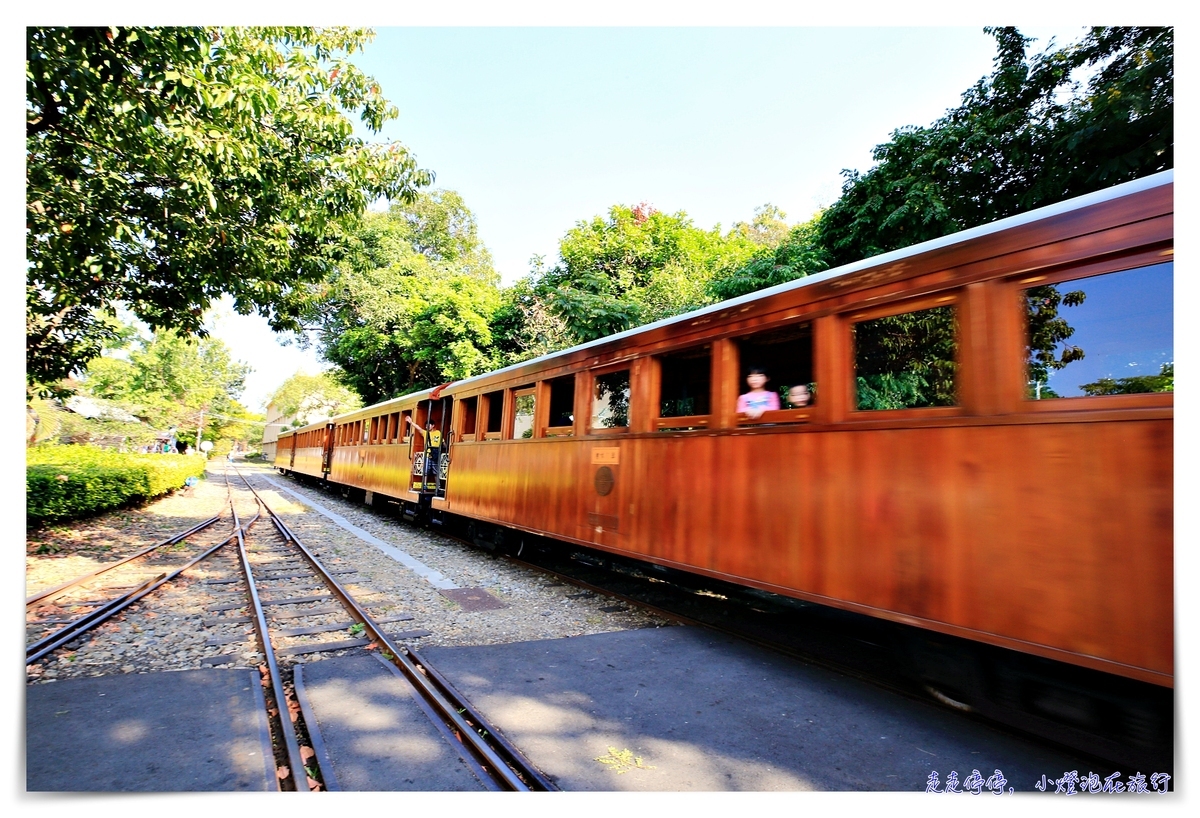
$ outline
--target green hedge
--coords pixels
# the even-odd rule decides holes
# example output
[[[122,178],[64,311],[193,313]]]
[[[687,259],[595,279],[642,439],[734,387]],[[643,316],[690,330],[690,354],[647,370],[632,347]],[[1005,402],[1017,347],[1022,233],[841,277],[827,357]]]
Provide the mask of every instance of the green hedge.
[[[75,445],[55,446],[27,448],[27,518],[34,522],[62,520],[89,516],[134,502],[153,498],[183,486],[188,477],[202,477],[205,469],[205,458],[201,455],[128,454]]]

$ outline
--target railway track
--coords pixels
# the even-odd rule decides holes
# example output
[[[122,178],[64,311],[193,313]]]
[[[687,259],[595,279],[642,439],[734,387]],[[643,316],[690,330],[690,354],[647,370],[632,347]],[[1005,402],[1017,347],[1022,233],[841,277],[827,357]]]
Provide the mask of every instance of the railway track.
[[[30,597],[27,604],[33,615],[28,626],[27,665],[77,640],[202,561],[209,570],[203,584],[212,600],[202,622],[206,645],[233,653],[212,658],[211,665],[248,657],[259,658],[280,790],[339,790],[333,768],[321,764],[319,731],[310,730],[297,688],[303,689],[303,667],[296,659],[313,654],[367,647],[392,664],[425,703],[425,712],[439,723],[441,732],[461,743],[461,754],[487,789],[517,791],[556,789],[553,784],[536,769],[463,698],[444,677],[400,641],[429,634],[411,627],[412,616],[398,611],[386,596],[367,603],[370,591],[350,593],[342,583],[357,572],[336,562],[326,566],[317,549],[302,542],[269,506],[246,476],[226,465],[225,472],[228,511],[128,557]],[[153,556],[176,546],[168,571]],[[73,614],[66,617],[38,616],[37,611]],[[104,598],[78,600],[79,595]]]

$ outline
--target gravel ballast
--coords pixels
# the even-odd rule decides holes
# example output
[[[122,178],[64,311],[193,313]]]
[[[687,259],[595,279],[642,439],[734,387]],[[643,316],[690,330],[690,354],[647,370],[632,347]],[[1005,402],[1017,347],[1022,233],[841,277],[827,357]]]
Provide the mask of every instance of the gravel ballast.
[[[410,615],[403,628],[430,634],[405,641],[416,647],[488,645],[568,637],[666,625],[668,621],[636,609],[606,611],[613,599],[586,591],[427,529],[419,528],[365,506],[286,478],[267,467],[238,463],[238,467],[302,542],[338,571],[355,570],[341,584],[376,616]],[[26,667],[29,683],[104,674],[196,669],[211,666],[256,666],[263,661],[248,635],[250,626],[216,625],[213,608],[231,600],[230,587],[219,580],[235,575],[235,546],[228,546],[89,634]],[[224,462],[213,461],[204,480],[188,495],[181,491],[143,506],[68,524],[28,532],[25,593],[32,594],[103,566],[181,531],[228,508]],[[441,591],[448,588],[482,588],[504,605],[498,609],[467,611]],[[253,513],[253,500],[238,477],[229,475],[239,515]],[[54,606],[29,610],[26,620],[64,618],[78,614]],[[75,598],[110,598],[115,592],[97,589],[80,591]],[[297,660],[309,662],[346,652],[301,655]],[[214,529],[227,532],[231,524],[224,519]]]

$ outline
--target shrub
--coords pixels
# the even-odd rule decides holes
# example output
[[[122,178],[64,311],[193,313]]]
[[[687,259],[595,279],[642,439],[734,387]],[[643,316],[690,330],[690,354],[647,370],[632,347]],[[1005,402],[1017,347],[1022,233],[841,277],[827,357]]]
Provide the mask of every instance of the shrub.
[[[73,446],[39,446],[27,450],[27,518],[32,522],[73,519],[92,515],[128,504],[153,498],[183,486],[188,477],[204,475],[205,459],[202,455],[156,455],[119,453],[91,447]]]

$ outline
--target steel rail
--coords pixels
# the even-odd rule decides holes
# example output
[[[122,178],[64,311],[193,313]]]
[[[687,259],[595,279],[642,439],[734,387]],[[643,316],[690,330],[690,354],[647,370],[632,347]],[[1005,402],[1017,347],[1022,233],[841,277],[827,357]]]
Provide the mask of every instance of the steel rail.
[[[487,724],[486,720],[470,702],[461,695],[448,679],[443,676],[439,671],[420,656],[415,648],[407,647],[406,651],[420,671],[428,676],[457,711],[466,712],[477,725]],[[537,784],[537,789],[544,791],[557,791],[558,787],[528,762],[518,748],[494,730],[489,729],[488,733],[512,766],[517,766],[521,773]]]
[[[255,627],[267,667],[267,672],[272,689],[280,733],[284,742],[289,763],[289,773],[296,791],[309,792],[307,772],[300,751],[299,744],[292,726],[285,692],[262,605],[249,561],[242,530],[239,526],[236,535],[239,557],[244,574],[251,603]],[[256,500],[270,515],[270,510],[255,493]],[[236,523],[237,519],[236,509],[232,509]],[[261,513],[253,519],[258,519]]]
[[[210,526],[220,520],[220,514],[196,525],[184,532],[141,550],[134,554],[84,575],[75,578],[57,586],[34,595],[27,598],[25,603],[27,607],[41,600],[57,595],[66,590],[96,577],[153,551],[163,546],[177,543]]]
[[[410,658],[408,649],[396,644],[344,588],[328,573],[320,562],[266,503],[262,501],[257,492],[245,476],[237,473],[260,501],[280,533],[297,547],[315,570],[319,573],[342,604],[352,612],[373,640],[386,648],[393,664],[401,670],[417,690],[445,721],[457,731],[462,742],[499,783],[513,791],[550,790],[558,789],[543,776],[514,748],[506,742],[502,745],[503,753],[483,739],[476,726],[469,724],[459,711],[459,706],[452,702]],[[486,721],[476,714],[475,723],[481,727]],[[487,729],[488,734],[495,736],[495,730]]]
[[[57,631],[27,646],[27,665],[102,623],[117,613],[173,579],[186,570],[212,554],[235,538],[236,534],[232,534],[224,540],[208,549],[171,573],[164,573],[144,583],[128,593],[114,599],[97,609],[65,625]]]
[[[366,633],[376,642],[385,648],[392,661],[405,675],[418,691],[457,732],[466,747],[471,750],[478,760],[501,784],[514,791],[528,791],[532,789],[523,779],[534,777],[532,767],[517,770],[477,733],[477,728],[468,723],[453,705],[417,666],[409,657],[408,649],[393,642],[367,612],[332,578],[322,572],[327,578],[334,593],[364,626]],[[315,558],[282,521],[273,517],[277,528],[315,565]]]

